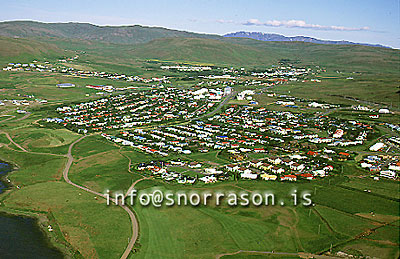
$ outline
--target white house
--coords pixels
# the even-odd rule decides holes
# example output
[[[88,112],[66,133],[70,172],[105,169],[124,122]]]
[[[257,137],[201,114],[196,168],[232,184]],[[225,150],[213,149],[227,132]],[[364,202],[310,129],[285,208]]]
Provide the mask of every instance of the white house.
[[[245,170],[245,172],[241,173],[241,178],[246,179],[253,179],[251,180],[257,179],[258,175],[254,173],[253,174],[251,170]]]
[[[388,170],[384,171],[382,171],[380,172],[380,176],[383,177],[391,179],[395,179],[396,177],[396,173],[392,171]]]

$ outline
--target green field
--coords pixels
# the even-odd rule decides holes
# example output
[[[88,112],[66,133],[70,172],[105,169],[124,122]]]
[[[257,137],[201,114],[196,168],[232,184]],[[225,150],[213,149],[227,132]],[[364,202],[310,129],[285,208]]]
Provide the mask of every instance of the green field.
[[[296,209],[288,207],[263,207],[254,208],[209,207],[194,208],[189,206],[157,209],[151,207],[145,208],[138,205],[134,207],[139,217],[139,222],[142,227],[137,257],[142,258],[182,257],[186,257],[195,254],[199,258],[209,258],[221,253],[233,252],[240,250],[273,251],[281,251],[292,252],[310,250],[317,251],[327,245],[328,240],[336,239],[324,226],[318,236],[318,223],[322,224],[314,213],[308,216],[308,210],[302,208]],[[228,189],[228,186],[212,187],[212,189]],[[148,186],[149,183],[139,183],[138,188]],[[160,232],[170,232],[168,236],[159,236]],[[319,242],[319,246],[314,245]]]

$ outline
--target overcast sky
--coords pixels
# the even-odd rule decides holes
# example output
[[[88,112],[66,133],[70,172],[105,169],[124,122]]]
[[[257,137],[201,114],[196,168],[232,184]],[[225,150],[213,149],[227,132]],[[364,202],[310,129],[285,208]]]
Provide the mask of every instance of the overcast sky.
[[[331,40],[346,40],[367,43],[377,43],[394,47],[400,49],[400,0],[287,0],[281,1],[271,0],[203,0],[190,1],[174,0],[147,0],[143,1],[127,0],[99,0],[95,1],[75,0],[64,1],[60,0],[12,0],[14,1],[0,1],[0,20],[4,21],[13,20],[33,20],[45,22],[87,22],[99,25],[131,25],[136,24],[163,27],[203,33],[224,34],[237,31],[255,31],[277,33],[287,36],[302,35]]]

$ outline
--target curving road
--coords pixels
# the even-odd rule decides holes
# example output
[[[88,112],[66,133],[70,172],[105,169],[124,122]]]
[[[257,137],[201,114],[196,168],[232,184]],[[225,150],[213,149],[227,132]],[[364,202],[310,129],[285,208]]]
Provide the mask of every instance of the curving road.
[[[70,144],[67,155],[68,160],[64,169],[63,173],[63,177],[66,182],[71,185],[75,187],[88,192],[104,198],[107,199],[107,196],[101,193],[92,190],[86,187],[81,186],[71,181],[68,176],[69,170],[72,164],[73,160],[72,152],[73,146],[79,142],[87,136],[86,134],[85,136],[83,136],[77,140]],[[126,259],[129,255],[132,250],[135,243],[138,237],[138,223],[136,218],[134,214],[127,206],[120,204],[117,205],[119,206],[125,210],[128,214],[131,220],[132,226],[132,236],[129,241],[128,245],[125,250],[121,257],[121,259]],[[136,181],[131,187],[130,190],[133,189],[134,185],[135,184],[140,181]],[[115,199],[111,198],[109,199],[114,203],[116,203]]]

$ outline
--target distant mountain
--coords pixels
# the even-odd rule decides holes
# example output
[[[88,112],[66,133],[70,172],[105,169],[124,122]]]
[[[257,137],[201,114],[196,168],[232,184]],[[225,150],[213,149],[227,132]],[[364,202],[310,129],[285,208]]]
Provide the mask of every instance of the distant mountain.
[[[320,44],[325,44],[348,45],[359,45],[376,47],[391,48],[389,47],[378,44],[356,43],[348,41],[339,41],[323,40],[310,37],[302,36],[287,37],[283,35],[277,34],[257,32],[250,32],[240,31],[238,32],[231,33],[224,35],[224,37],[233,38],[249,38],[262,41],[283,41],[306,42]]]
[[[99,26],[87,23],[76,23],[72,22],[68,23],[46,23],[30,21],[10,21],[8,22],[0,22],[0,36],[8,37],[35,38],[43,38],[74,39],[122,44],[131,44],[144,43],[161,38],[175,38],[179,37],[190,38],[207,38],[212,39],[223,38],[217,35],[201,34],[183,31],[174,30],[158,27],[149,27],[137,25],[127,26]]]

